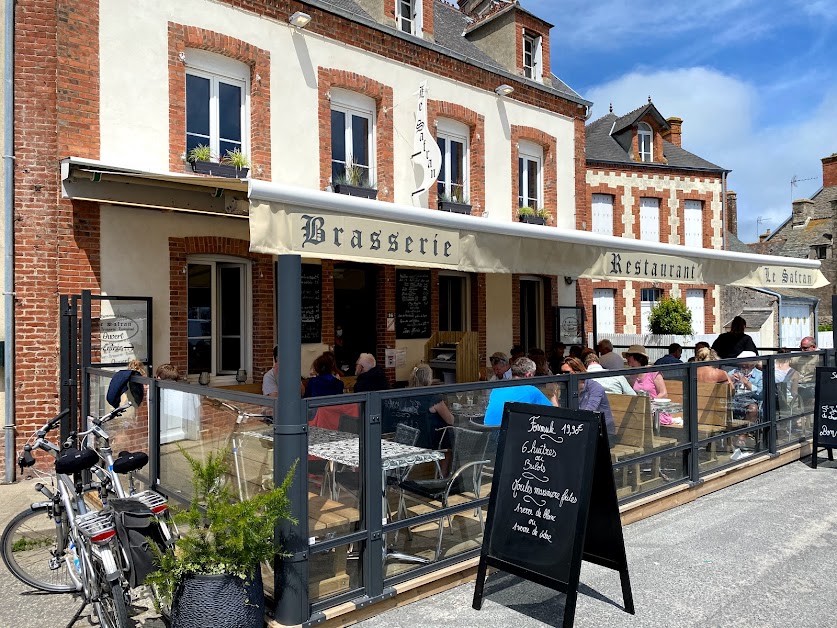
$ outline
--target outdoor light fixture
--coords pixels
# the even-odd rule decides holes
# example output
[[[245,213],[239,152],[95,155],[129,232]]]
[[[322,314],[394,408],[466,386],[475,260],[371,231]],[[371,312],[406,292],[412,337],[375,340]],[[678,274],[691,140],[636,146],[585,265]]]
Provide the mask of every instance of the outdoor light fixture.
[[[298,28],[305,28],[310,22],[312,18],[309,14],[299,11],[298,11],[289,16],[289,23]]]
[[[236,381],[240,384],[246,382],[247,378],[247,373],[246,369],[239,369],[236,374]]]
[[[502,84],[495,88],[495,93],[499,96],[507,96],[514,92],[514,87],[510,85],[506,84]]]

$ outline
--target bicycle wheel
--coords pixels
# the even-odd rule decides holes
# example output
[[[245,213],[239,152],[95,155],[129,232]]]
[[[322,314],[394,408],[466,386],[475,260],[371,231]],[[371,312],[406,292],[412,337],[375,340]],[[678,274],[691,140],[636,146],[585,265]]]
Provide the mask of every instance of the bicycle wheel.
[[[125,589],[123,589],[121,579],[108,580],[103,565],[99,559],[93,559],[93,577],[96,581],[95,588],[97,592],[93,600],[93,606],[99,620],[101,628],[129,628]]]
[[[26,584],[46,592],[59,593],[75,591],[76,587],[69,574],[65,555],[58,556],[59,552],[63,553],[64,548],[58,548],[56,526],[47,506],[41,506],[24,511],[14,517],[6,527],[0,539],[0,550],[4,564],[14,576]]]

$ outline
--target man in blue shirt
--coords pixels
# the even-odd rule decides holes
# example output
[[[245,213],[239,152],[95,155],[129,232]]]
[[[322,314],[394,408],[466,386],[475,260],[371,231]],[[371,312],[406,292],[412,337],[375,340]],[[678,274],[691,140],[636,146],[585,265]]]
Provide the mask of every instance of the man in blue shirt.
[[[486,426],[501,425],[505,402],[518,402],[545,405],[553,405],[550,401],[542,392],[532,385],[516,385],[491,390],[484,420]],[[535,363],[531,359],[523,357],[513,362],[511,367],[512,379],[532,378],[536,369]]]
[[[682,363],[681,357],[682,355],[682,346],[677,343],[672,343],[668,349],[668,354],[658,359],[653,365],[678,364]]]

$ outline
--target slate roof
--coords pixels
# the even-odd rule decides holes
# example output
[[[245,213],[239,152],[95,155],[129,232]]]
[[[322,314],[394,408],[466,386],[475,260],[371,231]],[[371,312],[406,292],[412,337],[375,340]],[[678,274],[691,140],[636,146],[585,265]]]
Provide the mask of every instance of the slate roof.
[[[655,106],[650,102],[616,119],[613,129],[613,134],[618,133],[629,127],[642,118],[645,114],[650,112],[655,116],[662,127],[666,129],[671,128],[668,123],[659,113]]]
[[[644,115],[648,107],[654,107],[650,103],[620,118],[613,113],[609,113],[586,126],[586,160],[591,161],[600,161],[653,167],[656,164],[650,164],[634,161],[628,151],[623,148],[611,134],[611,129],[616,129],[619,124],[624,124],[628,120],[636,121]],[[680,168],[719,172],[726,171],[723,167],[714,164],[669,142],[663,140],[664,156],[669,163],[657,165],[673,168]],[[630,121],[624,128],[634,123]]]
[[[747,324],[747,329],[760,329],[764,324],[768,320],[773,316],[773,309],[753,308],[744,308],[737,316],[743,317]],[[724,329],[730,327],[732,323],[733,317],[723,325]]]

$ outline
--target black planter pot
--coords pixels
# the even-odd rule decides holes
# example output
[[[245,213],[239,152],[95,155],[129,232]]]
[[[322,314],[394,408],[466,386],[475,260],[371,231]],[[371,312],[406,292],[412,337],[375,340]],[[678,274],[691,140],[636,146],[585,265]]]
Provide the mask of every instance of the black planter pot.
[[[341,194],[370,199],[377,199],[377,189],[362,187],[341,183],[333,184],[333,188],[336,193]]]
[[[227,575],[196,575],[188,577],[183,581],[174,594],[171,611],[171,625],[180,628],[204,628],[208,626],[215,628],[262,628],[264,624],[265,605],[261,570],[258,566],[254,571],[254,577],[245,581],[235,576]]]
[[[546,225],[546,219],[536,216],[524,215],[518,217],[520,222],[531,224],[542,225]]]
[[[197,161],[191,162],[192,168],[194,173],[204,174],[229,178],[247,178],[249,174],[249,168],[238,168],[232,165],[213,162]]]
[[[440,201],[438,203],[438,209],[442,211],[470,215],[472,206],[470,204],[451,201]]]

